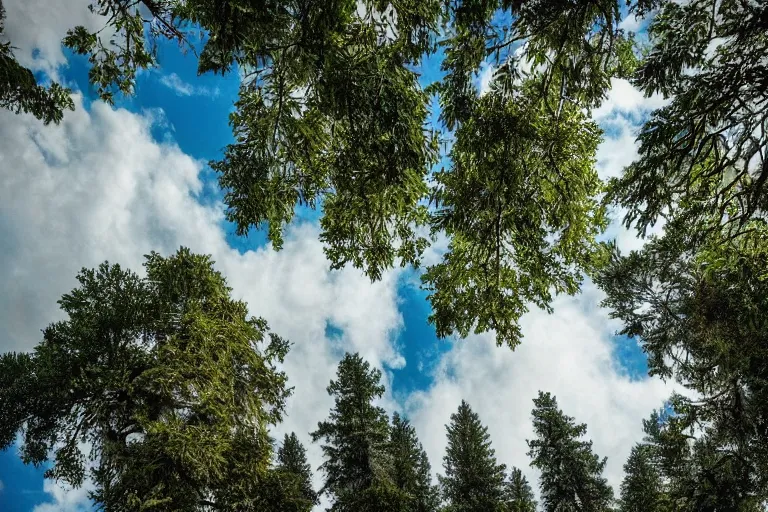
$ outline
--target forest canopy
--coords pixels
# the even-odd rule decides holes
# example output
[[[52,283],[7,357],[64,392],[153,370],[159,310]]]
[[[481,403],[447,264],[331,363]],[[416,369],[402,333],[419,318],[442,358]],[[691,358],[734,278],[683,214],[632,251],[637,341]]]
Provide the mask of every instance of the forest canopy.
[[[520,319],[532,306],[550,311],[556,294],[576,294],[588,277],[605,293],[603,304],[647,354],[649,374],[677,382],[680,390],[645,422],[646,439],[631,450],[621,488],[613,492],[602,475],[606,460],[593,452],[585,426],[566,414],[546,391],[534,399],[530,463],[540,474],[538,495],[519,470],[497,463],[487,429],[465,401],[446,426],[448,447],[437,483],[432,482],[432,468],[407,418],[389,415],[377,402],[384,392],[380,371],[355,354],[346,355],[328,389],[335,407],[310,435],[324,453],[322,489],[313,489],[304,449],[296,436],[287,435],[279,446],[269,435],[280,422],[290,390],[280,365],[290,346],[236,299],[209,257],[182,248],[173,256],[147,255],[144,277],[110,263],[78,274],[80,286],[59,301],[67,319],[49,325],[33,353],[8,353],[0,357],[0,446],[8,448],[21,433],[23,461],[36,464],[54,461],[47,476],[79,486],[88,477],[98,485],[92,499],[106,510],[308,510],[326,495],[333,510],[548,511],[759,511],[768,501],[768,355],[766,207],[768,203],[768,2],[761,0],[440,0],[292,0],[96,0],[90,8],[104,19],[104,31],[72,26],[62,44],[89,61],[89,80],[105,103],[135,92],[137,72],[156,66],[158,42],[173,40],[197,62],[199,73],[240,73],[239,93],[229,120],[234,139],[211,165],[225,194],[226,216],[241,237],[263,228],[277,250],[299,206],[320,210],[320,236],[331,268],[355,267],[375,281],[396,264],[418,268],[439,337],[492,331],[498,344],[515,348],[521,341]],[[597,174],[596,159],[603,134],[593,115],[617,80],[626,80],[646,96],[659,95],[665,103],[643,119],[636,160],[606,183]],[[0,106],[57,124],[74,104],[68,91],[57,83],[41,82],[14,57],[13,41],[4,40],[4,11],[0,2]],[[644,240],[641,248],[625,254],[604,234],[613,211]],[[426,58],[440,58],[441,77],[425,85],[418,71]],[[423,265],[424,252],[440,236],[448,245],[435,264]],[[638,35],[621,28],[629,15],[643,22]],[[493,69],[488,88],[478,87],[478,72]]]

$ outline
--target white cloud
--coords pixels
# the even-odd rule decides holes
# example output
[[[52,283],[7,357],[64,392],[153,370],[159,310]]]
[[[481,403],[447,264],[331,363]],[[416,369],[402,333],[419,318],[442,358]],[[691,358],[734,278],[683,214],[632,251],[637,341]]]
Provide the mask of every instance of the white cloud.
[[[490,62],[485,61],[481,63],[480,70],[477,74],[477,86],[481,97],[489,91],[497,68]]]
[[[462,399],[466,399],[488,427],[499,461],[520,467],[536,483],[537,474],[529,468],[526,439],[532,438],[531,414],[532,402],[539,390],[553,392],[565,413],[588,425],[588,437],[594,440],[595,453],[609,458],[605,474],[614,488],[621,482],[622,468],[630,449],[642,436],[642,420],[670,394],[671,387],[656,379],[633,380],[614,360],[610,338],[618,324],[608,321],[606,312],[596,307],[602,295],[590,284],[579,297],[559,297],[555,302],[553,316],[537,309],[522,318],[524,341],[514,352],[496,346],[492,335],[487,334],[456,342],[451,351],[444,355],[436,371],[434,383],[427,392],[413,393],[405,407],[415,425],[435,470],[440,471],[446,442],[444,426]]]
[[[194,85],[184,81],[184,80],[175,73],[161,75],[159,82],[164,86],[174,91],[179,96],[204,96],[215,97],[220,94],[220,90],[217,87],[212,89],[207,87]]]
[[[594,118],[599,122],[609,121],[612,116],[623,115],[641,116],[646,115],[651,111],[663,106],[668,102],[661,95],[655,94],[647,97],[627,80],[615,78],[611,82],[611,88],[605,101],[593,113]]]
[[[91,30],[98,30],[104,26],[104,18],[91,13],[87,8],[92,0],[74,0],[62,1],[40,0],[4,0],[3,4],[6,10],[5,35],[17,49],[15,55],[23,65],[37,71],[43,71],[54,79],[58,79],[57,69],[67,62],[60,42],[68,30],[80,24]],[[109,32],[104,32],[100,35],[105,42],[110,40]]]
[[[652,111],[665,105],[669,102],[658,95],[646,97],[626,80],[614,79],[608,97],[594,113],[594,117],[607,134],[598,149],[597,156],[598,175],[604,180],[620,176],[623,169],[639,158],[637,136],[643,122]],[[620,223],[627,211],[621,208],[614,208],[611,214],[613,221],[606,233],[607,239],[615,239],[622,252],[641,248],[646,241],[637,237],[635,229],[627,229]],[[663,230],[664,223],[662,218],[647,234],[660,234]]]
[[[79,488],[74,489],[65,485],[59,484],[50,480],[45,480],[43,487],[44,492],[48,494],[51,500],[40,504],[34,507],[33,512],[90,512],[92,508],[89,502],[88,493],[94,488],[88,483]]]

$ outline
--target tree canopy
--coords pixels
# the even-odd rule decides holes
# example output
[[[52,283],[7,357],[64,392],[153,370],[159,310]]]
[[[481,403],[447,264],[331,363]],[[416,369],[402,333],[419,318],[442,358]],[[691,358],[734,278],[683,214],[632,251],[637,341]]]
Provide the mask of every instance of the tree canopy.
[[[766,210],[768,93],[768,2],[729,0],[633,0],[625,8],[649,23],[639,39],[619,28],[624,4],[615,0],[397,0],[331,1],[97,0],[91,9],[105,18],[103,32],[73,26],[63,44],[90,59],[90,79],[103,101],[134,92],[137,72],[156,65],[158,43],[170,40],[196,55],[199,73],[241,73],[241,87],[230,121],[235,139],[212,165],[225,192],[226,214],[241,236],[263,227],[277,250],[298,206],[322,209],[320,236],[333,269],[352,264],[375,280],[395,264],[421,266],[422,253],[437,235],[448,237],[447,251],[421,274],[439,336],[494,331],[497,342],[514,348],[523,336],[518,321],[531,305],[549,310],[556,293],[576,294],[587,275],[607,294],[603,303],[624,325],[620,333],[638,339],[648,357],[650,374],[677,381],[684,389],[644,424],[648,438],[630,454],[619,506],[624,510],[759,510],[768,498],[768,367]],[[109,264],[79,274],[80,286],[59,302],[69,319],[50,325],[33,354],[3,354],[0,364],[0,446],[8,447],[21,432],[23,460],[41,465],[54,452],[50,476],[79,486],[88,475],[98,484],[93,499],[110,509],[223,507],[305,509],[315,499],[298,439],[286,438],[275,461],[268,429],[279,421],[288,389],[278,366],[288,346],[234,299],[209,259],[182,250],[172,257],[148,255],[146,279]],[[336,406],[311,436],[323,444],[325,486],[334,510],[408,510],[434,506],[428,462],[408,424],[374,404],[384,393],[380,373],[357,355],[346,355],[329,389]],[[554,397],[544,392],[535,399],[532,466],[540,471],[540,501],[545,510],[603,511],[612,506],[612,493],[602,475],[605,463],[582,438],[587,428],[561,412]],[[448,510],[528,510],[533,502],[521,472],[506,475],[476,414],[464,402],[451,420],[441,490]],[[596,154],[603,135],[592,116],[617,78],[627,79],[645,95],[659,94],[666,102],[643,120],[637,160],[606,185],[597,177]],[[74,102],[59,84],[43,85],[14,58],[12,42],[4,40],[4,12],[0,3],[0,106],[57,124]],[[622,208],[624,225],[646,238],[643,248],[626,254],[602,240],[610,208]],[[423,83],[418,66],[438,55],[442,74],[433,84]],[[491,66],[488,90],[478,87],[477,72]],[[664,232],[650,237],[648,228],[663,222]]]
[[[90,7],[105,19],[105,30],[91,31],[81,26],[70,30],[63,44],[90,59],[90,79],[101,99],[112,103],[117,95],[134,93],[137,71],[157,65],[157,48],[162,41],[174,41],[197,57],[199,73],[239,72],[243,79],[230,121],[234,138],[220,159],[211,163],[225,192],[226,216],[243,236],[253,228],[266,228],[274,248],[282,247],[284,230],[299,206],[322,209],[320,236],[333,269],[352,264],[374,280],[396,264],[418,266],[431,238],[444,233],[450,240],[448,252],[422,276],[434,310],[433,318],[440,336],[494,330],[499,344],[517,346],[522,336],[517,322],[531,304],[548,309],[556,293],[577,293],[582,279],[602,261],[603,246],[595,240],[606,226],[605,208],[598,200],[603,188],[595,169],[595,154],[602,133],[590,117],[590,109],[600,104],[614,76],[629,76],[635,61],[630,38],[619,27],[619,4],[606,0],[587,2],[498,0],[489,2],[424,0],[315,2],[308,0],[258,3],[242,0],[223,3],[206,0],[99,0]],[[443,77],[431,84],[422,83],[418,70],[424,58],[441,54]],[[488,62],[496,67],[490,90],[481,95],[472,78]],[[439,122],[430,122],[430,113],[439,105]],[[435,167],[442,156],[446,166]]]

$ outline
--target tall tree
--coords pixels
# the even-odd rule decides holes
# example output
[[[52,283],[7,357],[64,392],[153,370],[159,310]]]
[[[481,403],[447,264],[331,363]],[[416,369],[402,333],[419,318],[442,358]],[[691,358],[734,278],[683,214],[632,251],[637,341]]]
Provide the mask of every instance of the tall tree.
[[[602,512],[610,509],[613,499],[613,493],[602,473],[606,463],[606,458],[601,459],[592,452],[592,442],[580,440],[586,432],[586,424],[576,424],[573,418],[564,414],[559,408],[555,397],[548,393],[539,392],[538,398],[534,399],[533,426],[536,438],[528,441],[533,466],[541,471],[540,482],[541,499],[546,512],[572,511],[577,512]]]
[[[333,501],[331,511],[373,511],[399,507],[398,492],[391,479],[392,468],[390,455],[388,451],[390,434],[387,414],[381,407],[374,405],[373,401],[383,395],[384,387],[381,383],[381,371],[372,367],[357,354],[346,354],[337,367],[337,380],[332,380],[326,391],[336,400],[327,420],[318,423],[318,427],[311,435],[314,442],[321,441],[325,460],[321,467],[326,475],[322,492],[328,493]]]
[[[0,0],[0,108],[8,109],[18,113],[23,112],[30,113],[47,124],[60,122],[65,109],[74,109],[74,103],[70,96],[68,91],[55,82],[46,87],[38,84],[32,71],[22,66],[13,55],[13,48],[11,42],[7,41],[4,34],[6,14],[2,1]]]
[[[641,444],[633,447],[631,452],[623,468],[625,475],[621,485],[619,507],[621,512],[662,512],[670,510],[663,484],[661,473],[657,466],[658,462],[654,460],[653,451],[646,445]]]
[[[90,475],[97,486],[91,498],[106,510],[131,511],[148,509],[203,510],[214,508],[245,509],[260,500],[259,483],[269,478],[267,469],[273,456],[267,429],[280,420],[286,395],[285,375],[276,369],[289,348],[285,341],[269,332],[265,320],[249,317],[246,304],[232,299],[224,277],[214,269],[210,257],[196,255],[183,248],[167,259],[154,252],[145,258],[146,278],[107,263],[78,274],[79,286],[58,301],[67,318],[44,329],[43,340],[31,354],[3,354],[0,363],[0,448],[7,448],[21,432],[21,457],[26,463],[43,464],[54,451],[52,465],[45,475],[79,486],[87,475],[86,459],[96,461]]]
[[[438,490],[432,483],[431,476],[431,468],[426,454],[417,438],[415,430],[408,420],[395,413],[392,420],[389,450],[392,458],[392,479],[395,486],[405,494],[404,510],[410,512],[436,512],[440,501]]]
[[[451,422],[446,426],[448,443],[443,462],[444,475],[438,475],[444,501],[448,503],[446,511],[454,512],[499,512],[503,510],[505,494],[504,476],[505,466],[497,463],[487,429],[481,422],[477,413],[473,412],[467,402],[462,401],[456,413],[451,415]]]
[[[310,511],[312,507],[318,503],[318,495],[314,490],[312,484],[312,474],[311,467],[307,461],[306,456],[306,450],[299,440],[295,433],[285,435],[282,445],[279,448],[277,454],[277,468],[278,472],[284,473],[295,490],[295,500],[301,510]]]
[[[664,235],[652,239],[642,250],[621,256],[617,250],[596,281],[607,293],[606,305],[625,323],[624,333],[638,338],[649,357],[650,373],[676,380],[697,395],[696,401],[676,394],[670,401],[672,413],[659,416],[648,424],[675,501],[692,510],[747,510],[768,498],[766,434],[766,372],[768,327],[763,319],[767,254],[765,214],[767,202],[768,158],[766,75],[766,3],[695,0],[687,3],[646,1],[641,8],[660,8],[649,25],[649,49],[633,80],[647,94],[658,93],[668,98],[668,104],[651,115],[640,133],[639,159],[609,185],[609,198],[629,211],[624,222],[643,233],[660,219],[666,220]]]
[[[506,505],[505,512],[536,512],[536,503],[533,491],[527,479],[519,468],[513,467],[506,483],[506,495],[505,499]]]

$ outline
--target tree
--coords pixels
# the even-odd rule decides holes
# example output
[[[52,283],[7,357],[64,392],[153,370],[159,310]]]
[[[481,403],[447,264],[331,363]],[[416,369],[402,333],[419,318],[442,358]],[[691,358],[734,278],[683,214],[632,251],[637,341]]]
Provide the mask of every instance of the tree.
[[[536,503],[532,489],[527,479],[519,468],[512,468],[506,483],[506,498],[505,496],[506,505],[505,512],[536,512]]]
[[[243,236],[253,228],[266,227],[273,247],[279,249],[298,205],[322,209],[320,236],[333,269],[352,264],[375,280],[395,264],[419,266],[430,237],[445,234],[452,240],[442,262],[429,268],[423,278],[435,313],[432,317],[440,336],[495,330],[498,342],[514,348],[522,339],[518,322],[531,303],[550,311],[554,293],[577,293],[582,279],[602,262],[603,247],[594,239],[606,226],[605,207],[596,200],[603,190],[594,165],[601,133],[589,115],[605,96],[613,76],[628,76],[635,64],[631,39],[619,28],[620,10],[616,0],[469,1],[399,0],[262,2],[197,0],[98,0],[91,8],[104,17],[119,46],[102,39],[102,32],[75,26],[63,41],[66,46],[90,59],[90,79],[105,102],[133,91],[137,70],[155,66],[158,42],[171,40],[198,56],[198,72],[227,73],[238,67],[244,78],[231,122],[235,138],[220,160],[211,163],[225,192],[226,216]],[[443,79],[424,88],[417,67],[440,46],[444,48]],[[486,62],[495,66],[491,90],[481,96],[472,79]],[[440,122],[430,122],[430,102],[436,94],[441,109]],[[432,174],[441,156],[448,165]],[[453,147],[441,153],[440,140]],[[189,27],[200,28],[202,40]]]
[[[601,459],[592,452],[592,442],[579,439],[586,433],[586,424],[576,424],[573,418],[565,415],[559,408],[555,397],[548,393],[539,392],[538,398],[534,399],[533,426],[536,438],[528,441],[529,455],[532,459],[532,466],[541,470],[540,483],[541,498],[546,512],[572,511],[585,512],[600,512],[609,510],[613,499],[613,492],[602,474],[607,459]]]
[[[503,510],[505,493],[504,482],[505,466],[497,464],[495,452],[491,446],[490,437],[485,426],[481,423],[478,414],[473,412],[467,402],[462,401],[456,413],[452,414],[450,424],[446,426],[448,443],[443,462],[444,475],[438,475],[443,497],[450,512],[494,512]]]
[[[649,27],[649,49],[633,80],[646,94],[659,93],[669,99],[668,104],[651,115],[640,134],[639,159],[609,184],[609,200],[627,209],[626,226],[636,226],[641,234],[661,218],[666,221],[664,235],[650,239],[643,249],[623,256],[616,251],[596,280],[607,295],[605,303],[624,324],[623,333],[638,338],[649,358],[650,373],[680,382],[697,399],[676,395],[671,398],[668,412],[648,423],[674,502],[691,510],[749,510],[768,497],[766,486],[765,406],[766,396],[766,325],[760,312],[765,306],[766,227],[765,223],[768,140],[765,135],[766,103],[766,64],[760,56],[767,51],[765,7],[762,3],[697,0],[685,3],[649,1],[640,10],[659,8]]]
[[[668,510],[661,474],[657,467],[652,455],[653,453],[647,445],[640,444],[633,447],[623,468],[625,475],[621,485],[620,500],[620,512],[660,512]]]
[[[768,380],[763,369],[767,361],[768,325],[762,315],[768,295],[765,279],[768,254],[764,245],[755,245],[741,238],[681,257],[678,235],[674,231],[648,244],[642,251],[615,258],[601,275],[599,282],[608,293],[606,303],[625,324],[623,332],[639,339],[648,356],[650,373],[677,380],[697,398],[674,394],[670,402],[671,413],[649,424],[658,445],[676,447],[673,452],[687,453],[685,459],[669,458],[669,478],[678,483],[674,495],[685,496],[696,489],[696,497],[686,496],[685,500],[705,506],[710,501],[722,504],[724,499],[735,500],[727,505],[738,508],[768,498],[768,444],[765,440],[768,391]],[[711,482],[707,491],[700,486],[701,482]],[[691,447],[684,442],[690,438],[697,439]],[[690,480],[703,473],[711,476]]]
[[[117,265],[102,264],[96,269],[84,269],[78,274],[79,286],[58,301],[67,318],[44,329],[43,340],[31,354],[3,354],[0,363],[0,449],[9,447],[19,432],[22,437],[21,456],[25,462],[40,465],[53,453],[52,465],[45,475],[79,487],[88,473],[97,487],[92,496],[97,505],[116,512],[148,509],[203,510],[213,507],[244,510],[261,499],[259,483],[270,478],[267,469],[273,455],[267,429],[280,420],[287,394],[285,375],[276,369],[289,348],[286,342],[269,331],[265,320],[249,317],[246,304],[232,299],[225,278],[213,268],[212,259],[181,249],[173,256],[147,255],[145,265],[147,276],[143,278]]]
[[[640,133],[639,159],[626,169],[622,176],[611,183],[610,197],[629,211],[625,219],[627,226],[635,224],[642,234],[662,216],[681,229],[697,225],[697,230],[688,233],[690,248],[703,243],[712,235],[725,240],[744,235],[762,238],[767,193],[764,185],[768,175],[768,139],[766,133],[768,70],[762,57],[768,50],[764,6],[760,3],[696,0],[684,3],[661,1],[641,2],[641,15],[649,8],[659,8],[648,29],[649,49],[632,80],[645,94],[659,93],[671,101],[652,114]]]
[[[296,490],[295,495],[295,499],[298,503],[301,510],[310,511],[312,507],[318,503],[318,496],[312,486],[312,476],[311,467],[307,462],[305,449],[299,440],[295,433],[285,435],[283,442],[277,453],[277,468],[278,472],[285,473],[288,480],[292,482]]]
[[[431,476],[431,468],[426,454],[417,438],[415,430],[408,420],[395,413],[392,419],[390,439],[390,450],[392,461],[392,479],[394,484],[406,497],[404,510],[410,512],[436,512],[440,501],[437,487],[432,485]]]
[[[70,96],[68,91],[55,82],[46,87],[38,84],[31,70],[25,68],[14,58],[11,43],[4,40],[4,25],[6,14],[2,2],[0,0],[0,108],[8,109],[18,113],[22,112],[30,113],[47,124],[53,122],[57,124],[61,121],[64,109],[74,110],[74,103]]]
[[[710,432],[695,432],[688,426],[688,417],[677,415],[671,407],[664,410],[654,412],[644,424],[647,447],[660,470],[665,484],[666,502],[672,504],[672,510],[713,512],[723,510],[732,510],[742,512],[757,512],[764,509],[766,498],[765,491],[756,493],[762,479],[761,471],[753,466],[754,459],[743,459],[737,447],[726,446]]]
[[[333,500],[332,511],[362,511],[389,510],[399,507],[399,494],[391,479],[392,470],[391,459],[388,451],[390,434],[388,418],[383,408],[374,405],[373,401],[383,395],[384,388],[380,381],[382,372],[372,367],[357,354],[346,354],[339,364],[337,371],[337,379],[331,382],[327,389],[329,394],[335,398],[335,404],[327,420],[318,423],[318,428],[310,434],[314,442],[323,441],[322,448],[325,459],[321,467],[325,474],[325,480],[321,493],[328,493]]]

